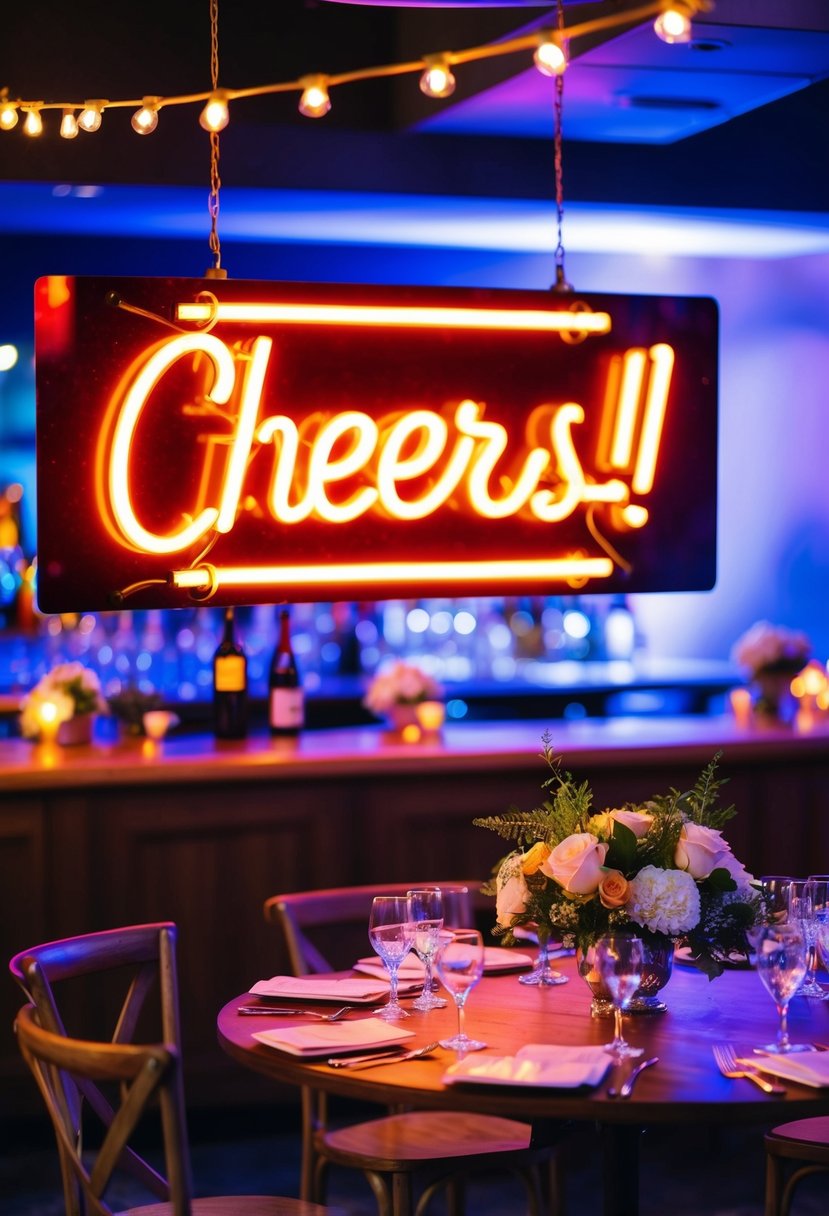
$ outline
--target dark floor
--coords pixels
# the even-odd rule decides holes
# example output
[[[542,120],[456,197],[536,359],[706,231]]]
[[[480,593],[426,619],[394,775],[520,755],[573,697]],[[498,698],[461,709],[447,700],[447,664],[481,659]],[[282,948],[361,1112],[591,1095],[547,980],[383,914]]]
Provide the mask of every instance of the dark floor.
[[[689,1129],[673,1127],[647,1130],[641,1140],[641,1216],[762,1216],[763,1178],[762,1128]],[[295,1112],[262,1113],[260,1109],[191,1119],[190,1133],[196,1189],[199,1194],[252,1193],[291,1195],[298,1194],[299,1146]],[[0,1129],[0,1213],[4,1216],[63,1216],[56,1152],[41,1125],[20,1125]],[[568,1139],[563,1150],[567,1216],[601,1216],[601,1180],[598,1142],[590,1129],[581,1129]],[[518,1185],[494,1175],[468,1189],[467,1216],[519,1216],[525,1210]],[[375,1216],[374,1202],[362,1176],[335,1170],[331,1175],[328,1202],[338,1205],[347,1216]],[[791,1216],[829,1216],[829,1178],[828,1174],[803,1182]],[[119,1196],[110,1196],[116,1209],[147,1200],[127,1184]],[[434,1212],[441,1213],[442,1205],[435,1201]]]

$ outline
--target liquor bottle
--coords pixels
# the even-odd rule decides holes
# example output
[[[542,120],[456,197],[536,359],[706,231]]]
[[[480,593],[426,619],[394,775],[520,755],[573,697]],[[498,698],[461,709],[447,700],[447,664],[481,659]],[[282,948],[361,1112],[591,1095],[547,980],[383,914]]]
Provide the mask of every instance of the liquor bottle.
[[[269,681],[269,719],[271,733],[275,735],[297,735],[304,724],[304,695],[291,643],[289,611],[282,608],[279,617],[279,635],[270,670]]]
[[[226,608],[223,637],[214,654],[213,669],[213,710],[214,732],[218,738],[235,739],[244,738],[247,733],[247,662],[243,647],[236,640],[234,634],[234,608]]]

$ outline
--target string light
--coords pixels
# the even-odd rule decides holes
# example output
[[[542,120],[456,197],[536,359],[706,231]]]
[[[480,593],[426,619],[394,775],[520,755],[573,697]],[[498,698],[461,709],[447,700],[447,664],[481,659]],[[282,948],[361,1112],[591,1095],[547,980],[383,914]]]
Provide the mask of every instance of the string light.
[[[691,23],[693,11],[680,0],[672,0],[654,22],[654,31],[661,40],[669,44],[690,42],[691,34]]]
[[[0,129],[5,130],[10,130],[14,128],[18,121],[18,112],[17,105],[9,101],[4,90],[0,95]]]
[[[211,94],[199,118],[200,125],[209,132],[217,132],[223,130],[229,123],[229,110],[226,92],[218,90]]]
[[[77,120],[79,128],[88,133],[96,132],[101,126],[103,109],[108,103],[103,100],[98,101],[86,101]]]
[[[152,133],[158,125],[158,103],[160,99],[156,97],[145,97],[141,108],[132,115],[131,122],[132,127],[138,134],[145,135]]]
[[[536,67],[543,75],[552,76],[561,75],[566,69],[568,62],[566,47],[558,35],[550,31],[545,31],[540,35],[538,45],[534,53],[533,58]]]
[[[26,135],[33,137],[41,135],[43,128],[43,124],[39,109],[36,105],[31,107],[24,107],[24,111],[26,115],[23,128]]]
[[[75,115],[74,110],[67,108],[63,112],[60,128],[60,136],[65,139],[72,139],[76,137],[78,133],[78,124]]]
[[[328,78],[321,74],[314,74],[302,78],[303,91],[299,103],[299,110],[305,117],[318,118],[325,116],[331,110],[331,103],[328,88]]]
[[[445,98],[454,93],[456,86],[456,80],[451,70],[449,57],[445,54],[424,57],[428,65],[420,79],[420,89],[427,96],[435,98]]]
[[[424,93],[437,98],[449,96],[455,87],[453,69],[467,63],[532,51],[537,68],[548,75],[560,75],[566,69],[568,44],[574,39],[654,19],[654,30],[667,42],[688,41],[691,19],[713,7],[713,0],[650,0],[640,4],[619,5],[618,11],[552,31],[535,32],[461,50],[425,55],[415,60],[328,75],[316,74],[264,85],[220,90],[215,87],[199,93],[127,100],[57,101],[33,101],[8,97],[8,88],[0,89],[0,131],[14,129],[21,111],[27,116],[23,129],[32,134],[43,110],[78,111],[77,128],[89,133],[99,130],[104,109],[131,108],[133,129],[144,135],[155,129],[159,111],[167,106],[201,104],[200,122],[212,134],[226,127],[229,117],[229,101],[292,92],[300,94],[299,110],[308,117],[321,117],[330,110],[330,89],[346,84],[417,73]]]

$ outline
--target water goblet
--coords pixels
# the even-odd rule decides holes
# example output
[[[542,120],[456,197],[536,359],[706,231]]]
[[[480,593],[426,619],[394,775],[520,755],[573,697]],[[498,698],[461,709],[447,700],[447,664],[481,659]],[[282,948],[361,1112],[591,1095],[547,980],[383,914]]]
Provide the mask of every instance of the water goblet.
[[[413,888],[406,893],[410,903],[411,918],[414,925],[414,950],[425,966],[425,977],[421,995],[411,1004],[414,1010],[427,1012],[433,1009],[445,1007],[447,1001],[433,992],[433,962],[438,949],[443,920],[442,892],[440,887]]]
[[[792,1043],[788,1037],[787,1020],[788,1004],[797,991],[806,973],[806,941],[800,924],[794,920],[785,923],[763,926],[758,935],[756,968],[761,980],[775,1003],[779,1018],[779,1027],[776,1041],[763,1047],[764,1051],[777,1054],[808,1050],[808,1045]]]
[[[369,922],[369,939],[373,948],[382,960],[389,974],[390,992],[389,1002],[378,1010],[378,1016],[387,1021],[394,1021],[411,1016],[398,1002],[398,974],[400,965],[414,944],[414,926],[410,916],[410,906],[407,897],[395,895],[380,895],[373,898]]]
[[[482,978],[484,966],[484,946],[481,932],[473,929],[458,929],[451,932],[442,931],[436,961],[439,978],[454,1000],[458,1015],[458,1031],[453,1037],[440,1041],[441,1046],[463,1053],[480,1050],[486,1047],[486,1043],[469,1037],[465,1031],[465,1004],[472,989]]]
[[[760,877],[759,882],[764,898],[766,912],[769,919],[772,923],[778,923],[788,919],[789,898],[789,890],[791,883],[796,880],[792,876],[776,875],[765,875]]]
[[[806,975],[798,991],[795,995],[817,1000],[826,1000],[827,994],[815,979],[818,962],[817,950],[819,921],[827,915],[827,893],[829,889],[828,882],[810,878],[806,880],[793,880],[789,885],[789,920],[798,921],[802,926],[806,947]]]
[[[630,934],[608,934],[596,943],[595,966],[611,997],[614,1011],[614,1039],[604,1047],[613,1057],[616,1062],[641,1055],[644,1049],[632,1046],[624,1039],[622,1031],[622,1015],[640,986],[645,959],[644,945],[640,939]]]

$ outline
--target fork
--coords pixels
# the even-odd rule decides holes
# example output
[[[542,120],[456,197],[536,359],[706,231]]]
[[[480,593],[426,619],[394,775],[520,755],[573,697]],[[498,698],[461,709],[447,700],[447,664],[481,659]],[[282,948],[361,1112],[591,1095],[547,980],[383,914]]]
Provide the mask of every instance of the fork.
[[[351,1010],[352,1006],[346,1006],[329,1013],[324,1013],[317,1010],[288,1008],[259,1005],[242,1005],[237,1007],[237,1013],[248,1016],[268,1016],[303,1015],[313,1017],[325,1022],[333,1022],[339,1020],[343,1015]]]
[[[743,1078],[751,1080],[767,1093],[772,1094],[785,1094],[786,1090],[783,1086],[771,1082],[763,1078],[760,1074],[739,1065],[733,1048],[729,1044],[712,1045],[713,1052],[717,1066],[722,1075],[729,1078]]]

